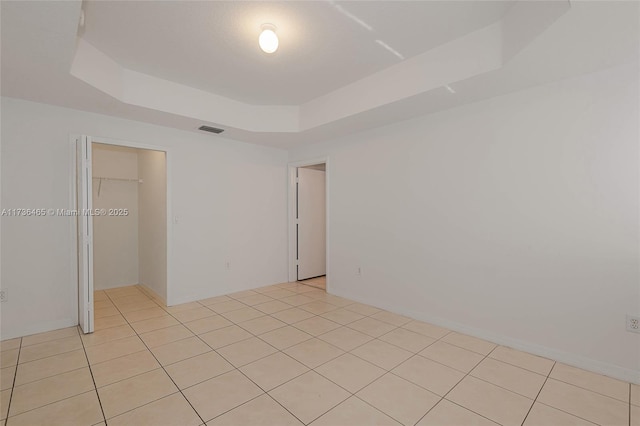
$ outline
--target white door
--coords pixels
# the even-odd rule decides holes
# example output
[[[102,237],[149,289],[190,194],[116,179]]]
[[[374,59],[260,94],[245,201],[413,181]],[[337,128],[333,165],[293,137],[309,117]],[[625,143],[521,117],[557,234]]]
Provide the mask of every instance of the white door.
[[[298,266],[297,279],[301,280],[326,275],[326,225],[325,220],[326,210],[325,171],[303,168],[298,168],[297,211],[297,224]]]
[[[81,136],[76,140],[77,190],[77,205],[78,213],[77,217],[78,261],[78,283],[79,287],[78,296],[79,324],[85,334],[94,331],[93,286],[93,223],[91,214],[92,210],[92,159],[91,150],[92,142],[89,136]]]

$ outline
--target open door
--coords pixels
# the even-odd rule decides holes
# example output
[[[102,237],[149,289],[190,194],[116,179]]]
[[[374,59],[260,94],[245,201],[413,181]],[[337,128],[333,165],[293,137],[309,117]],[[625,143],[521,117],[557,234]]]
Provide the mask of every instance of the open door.
[[[93,285],[93,225],[92,210],[93,206],[92,199],[92,157],[91,152],[92,142],[90,137],[81,135],[76,142],[77,211],[78,264],[78,296],[79,324],[85,334],[94,332]]]
[[[297,279],[301,280],[326,275],[326,210],[325,171],[306,168],[298,168],[297,213],[297,244],[298,262]]]

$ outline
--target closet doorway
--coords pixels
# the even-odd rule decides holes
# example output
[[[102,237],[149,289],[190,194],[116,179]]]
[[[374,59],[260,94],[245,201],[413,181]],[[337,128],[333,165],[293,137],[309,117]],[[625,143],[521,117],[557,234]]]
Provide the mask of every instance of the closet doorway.
[[[78,289],[79,323],[86,334],[94,331],[94,318],[107,313],[99,301],[93,302],[94,291],[116,292],[120,287],[138,286],[143,291],[166,304],[168,285],[168,245],[167,238],[169,234],[168,205],[167,151],[103,140],[83,136],[76,139],[77,147],[76,167],[77,171],[77,182],[76,186],[78,219],[77,235],[78,241]]]

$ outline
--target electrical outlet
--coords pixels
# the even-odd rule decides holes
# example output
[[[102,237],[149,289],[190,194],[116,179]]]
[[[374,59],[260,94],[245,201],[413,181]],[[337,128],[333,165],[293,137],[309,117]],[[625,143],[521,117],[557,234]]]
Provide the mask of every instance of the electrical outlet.
[[[626,318],[626,330],[631,332],[640,333],[640,316],[627,315]]]
[[[356,271],[356,275],[358,275],[358,276],[362,275],[362,271],[361,267],[358,267]]]
[[[2,289],[1,291],[0,289],[0,302],[4,302],[8,301],[8,292],[6,289]]]

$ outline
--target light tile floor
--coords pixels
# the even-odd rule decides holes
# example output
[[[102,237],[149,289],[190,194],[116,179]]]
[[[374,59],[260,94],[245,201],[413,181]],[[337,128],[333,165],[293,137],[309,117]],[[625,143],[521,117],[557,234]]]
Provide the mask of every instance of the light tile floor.
[[[317,288],[322,289],[326,289],[326,276],[319,276],[321,277],[317,277],[304,280],[298,281],[298,283],[308,285]]]
[[[1,342],[0,421],[8,425],[251,425],[323,425],[346,426],[369,425],[601,425],[640,426],[640,387],[541,358],[335,296],[306,285],[285,283],[167,308],[141,287],[135,286],[95,292],[96,333],[82,336],[75,327]]]

